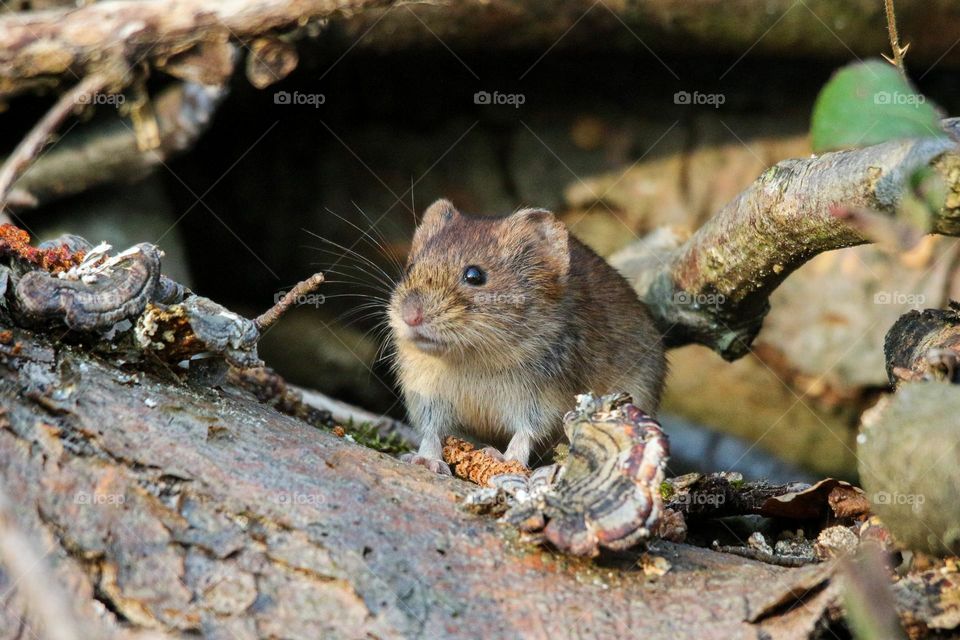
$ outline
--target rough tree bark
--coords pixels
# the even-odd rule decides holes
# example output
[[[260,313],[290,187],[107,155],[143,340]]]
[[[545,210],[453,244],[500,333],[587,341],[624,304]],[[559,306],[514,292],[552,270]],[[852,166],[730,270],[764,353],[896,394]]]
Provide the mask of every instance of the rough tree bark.
[[[141,629],[159,629],[174,637],[196,630],[214,638],[552,637],[559,632],[586,638],[639,636],[721,638],[754,637],[769,625],[804,636],[826,613],[821,595],[829,564],[787,570],[685,545],[658,543],[655,550],[674,566],[660,579],[645,578],[636,553],[613,557],[600,564],[567,558],[518,543],[514,532],[486,517],[468,515],[456,505],[471,485],[436,476],[287,417],[234,390],[197,389],[142,372],[125,371],[75,348],[20,330],[2,350],[0,374],[2,488],[15,499],[16,523],[41,549],[56,581],[67,588],[81,638],[132,637]],[[43,630],[43,604],[28,600],[18,588],[0,611],[0,628],[32,637]],[[776,607],[780,602],[808,604],[785,614]],[[15,587],[8,575],[0,574],[5,594]]]
[[[15,524],[41,545],[59,583],[66,584],[84,637],[123,636],[147,627],[178,634],[200,631],[211,637],[359,637],[485,637],[546,636],[557,630],[593,638],[632,633],[687,637],[753,637],[769,625],[778,637],[808,637],[817,625],[835,615],[835,593],[825,587],[830,565],[792,569],[772,567],[693,547],[657,542],[654,549],[674,566],[656,580],[641,574],[637,554],[609,556],[597,563],[575,560],[521,544],[512,532],[488,519],[466,515],[456,505],[469,486],[459,481],[440,478],[312,428],[256,402],[230,386],[215,391],[111,364],[76,348],[19,330],[3,337],[0,399],[6,415],[0,435],[3,487],[15,500]],[[861,239],[822,213],[842,199],[890,212],[906,171],[930,164],[943,174],[952,195],[957,189],[956,157],[949,142],[898,142],[787,164],[797,171],[774,168],[660,268],[660,274],[691,273],[677,267],[716,253],[704,239],[759,247],[733,271],[721,269],[696,282],[721,283],[718,273],[761,296],[785,275],[764,261],[775,260],[792,268],[818,251]],[[42,627],[42,604],[30,601],[25,588],[3,610],[11,629]],[[935,229],[953,234],[956,203],[949,198]],[[785,229],[810,233],[809,244],[784,241]],[[773,183],[780,197],[755,199],[753,208],[740,209]],[[824,167],[850,183],[828,187]],[[741,210],[751,215],[749,225],[732,224]],[[800,598],[805,605],[785,613],[783,606]],[[801,198],[803,184],[817,189],[807,199]]]

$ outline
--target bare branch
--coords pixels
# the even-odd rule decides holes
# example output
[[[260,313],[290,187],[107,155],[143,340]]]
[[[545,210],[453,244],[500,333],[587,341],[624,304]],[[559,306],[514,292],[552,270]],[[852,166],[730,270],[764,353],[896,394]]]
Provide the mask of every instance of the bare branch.
[[[131,181],[143,177],[162,163],[191,146],[207,128],[214,114],[229,90],[224,86],[209,86],[186,82],[165,88],[153,100],[153,108],[159,131],[160,145],[144,153],[138,148],[134,128],[120,117],[91,126],[77,126],[54,147],[43,154],[17,180],[7,200],[7,206],[16,209],[30,208],[110,182]]]
[[[790,273],[819,253],[869,242],[861,232],[831,213],[839,207],[863,207],[888,215],[895,215],[907,178],[921,167],[932,167],[947,187],[946,205],[934,217],[932,232],[960,236],[960,158],[954,141],[932,138],[893,141],[869,147],[780,162],[762,175],[683,244],[671,250],[650,246],[650,240],[638,242],[613,256],[611,260],[631,281],[642,298],[648,303],[670,346],[698,343],[708,346],[730,360],[745,355],[769,308],[768,296]]]
[[[86,78],[61,96],[53,106],[18,145],[0,170],[0,209],[5,205],[8,195],[17,177],[22,174],[38,155],[59,126],[79,104],[88,104],[92,95],[98,92],[111,82],[111,76],[96,74]]]
[[[892,59],[884,54],[884,58],[896,66],[903,77],[907,78],[904,58],[906,53],[909,48],[909,43],[905,46],[901,47],[899,41],[894,4],[894,0],[885,0],[885,10],[889,37],[893,55]]]

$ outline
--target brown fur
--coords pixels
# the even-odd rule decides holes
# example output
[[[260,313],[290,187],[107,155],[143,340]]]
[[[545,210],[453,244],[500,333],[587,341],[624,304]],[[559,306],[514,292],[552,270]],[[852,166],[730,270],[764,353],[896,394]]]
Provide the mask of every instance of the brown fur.
[[[566,227],[547,211],[524,210],[502,218],[471,217],[458,212],[443,199],[430,207],[415,235],[406,274],[393,293],[388,315],[397,349],[396,367],[410,416],[424,438],[418,455],[426,459],[439,459],[441,438],[457,432],[500,446],[509,440],[506,456],[526,463],[531,449],[551,446],[562,435],[562,415],[572,408],[577,393],[625,391],[648,413],[656,413],[667,367],[661,338],[648,312],[627,282],[599,256],[567,233]],[[462,282],[462,274],[467,265],[477,265],[487,272],[487,282],[478,288]],[[411,305],[422,312],[423,324],[413,329],[405,324],[402,312]],[[436,341],[420,347],[410,339],[417,332]]]

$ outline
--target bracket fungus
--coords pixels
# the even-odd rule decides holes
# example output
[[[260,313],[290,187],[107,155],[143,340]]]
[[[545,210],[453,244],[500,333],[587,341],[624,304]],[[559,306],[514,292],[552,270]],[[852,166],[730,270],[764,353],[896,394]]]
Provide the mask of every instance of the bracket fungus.
[[[228,363],[241,367],[255,367],[263,364],[257,355],[257,345],[261,332],[258,321],[245,318],[208,299],[194,294],[180,284],[160,274],[162,251],[153,244],[142,243],[114,255],[105,242],[95,247],[79,236],[66,236],[32,247],[27,233],[12,225],[0,225],[0,258],[6,259],[0,267],[0,294],[7,310],[24,323],[58,323],[71,330],[96,334],[113,351],[124,348],[153,353],[170,364],[190,360],[192,368],[219,371],[211,380],[221,379]],[[274,322],[287,307],[281,307],[268,312]],[[323,279],[318,274],[307,282],[316,287]]]
[[[497,476],[488,481],[493,486],[468,499],[468,506],[476,508],[497,501],[498,494],[504,494],[510,506],[503,519],[541,541],[549,542],[562,551],[575,555],[596,556],[602,547],[614,550],[626,549],[649,538],[664,513],[660,490],[669,453],[668,442],[658,423],[633,405],[625,393],[600,397],[588,394],[578,396],[578,407],[564,417],[564,427],[570,442],[568,456],[558,465],[537,469],[527,481],[520,475]]]
[[[80,264],[55,274],[41,269],[29,271],[21,276],[15,288],[16,301],[21,311],[31,320],[61,320],[70,329],[85,331],[108,329],[120,321],[140,314],[156,291],[160,276],[160,251],[154,245],[142,243],[111,257],[107,255],[109,245],[101,245],[88,251]]]

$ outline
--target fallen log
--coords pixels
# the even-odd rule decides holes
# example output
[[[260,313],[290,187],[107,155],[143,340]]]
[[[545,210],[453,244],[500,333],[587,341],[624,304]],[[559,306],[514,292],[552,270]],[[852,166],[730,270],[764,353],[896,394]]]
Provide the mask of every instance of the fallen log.
[[[660,542],[655,549],[673,568],[653,581],[638,568],[636,553],[598,565],[518,543],[515,532],[491,519],[468,514],[457,505],[472,485],[415,468],[279,413],[232,387],[214,389],[174,383],[148,372],[121,369],[79,349],[17,328],[0,348],[0,402],[4,408],[0,442],[0,484],[15,501],[15,525],[39,546],[57,581],[68,586],[71,605],[86,638],[134,636],[143,629],[163,630],[175,638],[196,631],[211,637],[450,637],[547,637],[560,631],[588,639],[630,635],[714,638],[754,636],[767,624],[785,622],[774,604],[818,593],[830,569],[826,564],[789,570],[699,548]],[[0,628],[36,633],[44,627],[32,602],[17,596],[0,609]],[[803,614],[810,625],[828,616],[823,604]],[[0,585],[12,587],[9,575],[0,571]]]

